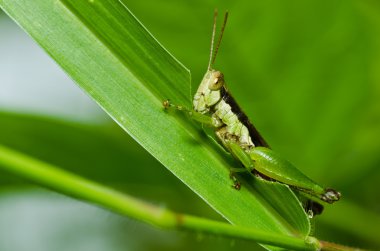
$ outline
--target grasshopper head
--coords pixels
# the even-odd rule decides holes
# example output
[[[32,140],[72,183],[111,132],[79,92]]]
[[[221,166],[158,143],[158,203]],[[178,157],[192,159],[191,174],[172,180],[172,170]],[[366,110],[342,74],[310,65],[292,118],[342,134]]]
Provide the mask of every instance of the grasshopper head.
[[[221,93],[221,89],[225,83],[223,74],[219,71],[211,69],[206,72],[206,73],[194,97],[193,104],[194,110],[201,113],[205,113],[209,111],[212,106],[214,105],[222,98]]]
[[[212,91],[217,91],[221,89],[224,85],[224,75],[219,71],[212,70],[212,71],[209,84],[208,83],[208,88]]]

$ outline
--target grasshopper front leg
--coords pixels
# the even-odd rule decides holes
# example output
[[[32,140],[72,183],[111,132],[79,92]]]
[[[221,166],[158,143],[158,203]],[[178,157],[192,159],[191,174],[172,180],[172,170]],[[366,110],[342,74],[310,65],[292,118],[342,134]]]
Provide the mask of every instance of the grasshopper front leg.
[[[173,108],[177,110],[185,113],[192,119],[204,125],[217,129],[223,125],[223,122],[215,116],[211,116],[197,112],[193,110],[190,110],[182,106],[171,104],[169,100],[165,100],[163,103],[164,109],[166,109]],[[246,172],[246,168],[230,168],[230,177],[233,182],[233,186],[236,190],[240,190],[241,185],[237,178],[236,179],[235,173]]]
[[[217,128],[221,126],[222,122],[214,116],[211,116],[194,111],[182,106],[171,104],[169,100],[165,100],[163,103],[164,108],[166,109],[173,108],[177,110],[185,113],[192,119],[202,124],[210,127]]]

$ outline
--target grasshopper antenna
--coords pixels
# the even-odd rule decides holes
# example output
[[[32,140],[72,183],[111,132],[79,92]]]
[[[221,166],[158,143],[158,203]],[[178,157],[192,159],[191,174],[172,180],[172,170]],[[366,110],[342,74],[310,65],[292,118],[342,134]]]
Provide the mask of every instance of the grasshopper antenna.
[[[213,47],[214,45],[214,40],[216,27],[216,23],[217,13],[218,15],[217,9],[215,9],[214,16],[214,21],[212,38],[211,45],[210,57],[208,69],[210,70],[215,61],[217,54],[224,32],[228,18],[228,11],[225,12],[223,24],[221,28],[221,29],[217,44],[215,48],[215,52]]]
[[[214,18],[213,25],[212,36],[211,40],[210,53],[208,67],[209,71],[211,68],[211,67],[213,56],[214,48],[213,50],[214,46],[214,41],[216,30],[216,23],[218,12],[218,11],[216,8],[214,11]]]

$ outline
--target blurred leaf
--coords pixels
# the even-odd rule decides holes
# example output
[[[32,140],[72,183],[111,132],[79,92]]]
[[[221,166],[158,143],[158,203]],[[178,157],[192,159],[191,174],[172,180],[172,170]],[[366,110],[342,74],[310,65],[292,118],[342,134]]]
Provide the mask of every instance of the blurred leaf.
[[[42,159],[80,175],[119,189],[135,196],[139,196],[156,203],[163,203],[177,211],[202,215],[221,220],[210,208],[176,178],[168,173],[166,169],[156,160],[114,123],[93,125],[62,121],[44,117],[0,112],[0,143],[32,156],[38,159]],[[25,185],[18,179],[5,173],[0,176],[0,185],[15,187],[17,185]],[[193,205],[190,208],[182,202],[184,198]]]
[[[213,143],[202,138],[195,126],[184,118],[163,112],[161,103],[163,99],[170,98],[176,103],[189,105],[189,73],[159,45],[123,5],[116,1],[105,4],[99,1],[37,1],[31,2],[22,0],[18,1],[1,0],[0,4],[12,18],[16,20],[71,76],[91,96],[127,131],[147,150],[220,213],[233,223],[248,226],[252,225],[270,231],[293,235],[307,235],[309,231],[309,224],[305,213],[292,192],[285,186],[278,184],[273,185],[274,189],[281,188],[281,193],[268,194],[292,210],[294,218],[284,218],[283,206],[272,208],[266,200],[272,202],[273,198],[266,198],[246,184],[240,192],[230,188],[230,182],[227,168],[230,164]]]
[[[339,240],[345,243],[350,243],[352,238],[357,238],[366,243],[361,245],[361,247],[373,250],[378,250],[380,246],[380,241],[378,237],[378,229],[380,225],[380,216],[374,213],[369,209],[348,201],[343,201],[337,205],[337,206],[325,213],[322,223],[326,226],[330,226],[331,230],[326,232],[316,229],[320,232],[321,238],[328,238],[331,232],[335,232],[338,231],[347,234],[339,238]]]
[[[136,181],[136,183],[141,183],[162,184],[162,179],[167,179],[167,176],[159,163],[131,138],[127,135],[117,126],[113,123],[89,125],[78,123],[62,121],[45,117],[29,115],[25,115],[0,112],[0,140],[2,144],[9,146],[20,151],[25,152],[39,159],[43,159],[50,163],[66,168],[71,171],[91,179],[101,182],[118,184],[119,183]],[[139,168],[148,169],[152,175],[142,176]]]

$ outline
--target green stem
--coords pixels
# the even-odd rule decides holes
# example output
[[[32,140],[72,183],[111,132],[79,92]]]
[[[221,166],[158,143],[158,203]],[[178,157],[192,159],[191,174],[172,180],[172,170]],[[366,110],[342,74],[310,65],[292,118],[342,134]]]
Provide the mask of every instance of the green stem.
[[[256,229],[232,225],[225,223],[206,219],[189,215],[178,214],[162,207],[158,207],[121,193],[109,188],[65,171],[47,163],[38,160],[0,145],[0,168],[41,185],[48,187],[65,194],[100,205],[120,214],[160,227],[176,229],[182,229],[219,235],[256,241],[260,243],[296,250],[316,250],[320,248],[320,242],[316,239],[309,236],[305,239],[275,234]]]
[[[342,245],[330,242],[322,241],[320,241],[321,249],[321,250],[326,251],[342,251],[340,250],[349,251],[363,251],[363,249],[355,248]]]
[[[319,250],[319,244],[318,240],[312,237],[308,237],[304,239],[288,236],[269,233],[249,227],[236,226],[225,223],[192,216],[188,215],[177,215],[178,219],[178,227],[184,229],[195,231],[202,231],[206,233],[213,234],[220,236],[225,236],[232,237],[249,240],[253,240],[260,243],[275,246],[281,247],[292,250]]]

